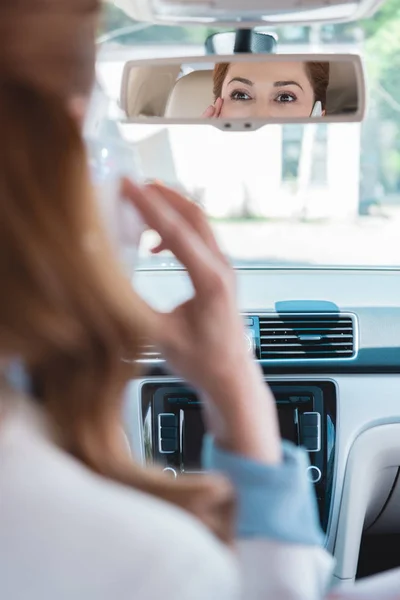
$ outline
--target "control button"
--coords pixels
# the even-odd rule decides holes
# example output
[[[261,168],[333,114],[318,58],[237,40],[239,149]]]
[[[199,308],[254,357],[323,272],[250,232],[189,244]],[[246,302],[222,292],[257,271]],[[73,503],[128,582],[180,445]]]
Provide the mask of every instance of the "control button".
[[[320,414],[317,412],[308,412],[303,414],[303,426],[315,426],[313,427],[319,426],[320,420]]]
[[[178,449],[178,443],[177,439],[162,439],[161,437],[160,442],[160,452],[163,453],[173,453],[177,451]]]
[[[304,425],[304,423],[302,423],[302,434],[304,438],[311,437],[315,437],[318,433],[317,427],[313,425]]]
[[[306,436],[308,437],[303,437],[302,442],[302,446],[309,452],[319,452],[320,450],[320,440],[318,436]]]
[[[177,473],[175,469],[171,467],[167,467],[163,469],[164,472],[168,474],[168,476],[172,477],[173,478],[177,478]]]
[[[317,412],[306,412],[300,415],[300,444],[309,452],[319,452],[321,449],[321,415]]]
[[[171,413],[168,413],[164,414],[160,414],[159,417],[159,423],[162,428],[167,427],[165,428],[173,427],[177,427],[177,418],[175,414]]]
[[[162,413],[158,415],[158,436],[159,452],[162,454],[170,454],[176,452],[178,449],[178,427],[177,416],[173,413]]]
[[[177,439],[178,431],[177,432],[177,427],[163,427],[162,425],[161,430],[161,439],[164,440],[168,440],[166,439],[172,440]]]
[[[321,480],[322,476],[321,470],[317,467],[315,466],[309,466],[307,470],[307,476],[310,482],[311,482],[315,484],[317,483]]]

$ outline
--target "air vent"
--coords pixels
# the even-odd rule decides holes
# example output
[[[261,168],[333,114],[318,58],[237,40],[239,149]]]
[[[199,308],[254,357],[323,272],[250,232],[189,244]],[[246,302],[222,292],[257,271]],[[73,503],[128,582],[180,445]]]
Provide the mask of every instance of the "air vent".
[[[354,320],[351,315],[333,314],[286,314],[275,315],[259,317],[260,335],[260,360],[270,360],[305,359],[309,360],[322,359],[349,359],[355,356],[355,341]]]

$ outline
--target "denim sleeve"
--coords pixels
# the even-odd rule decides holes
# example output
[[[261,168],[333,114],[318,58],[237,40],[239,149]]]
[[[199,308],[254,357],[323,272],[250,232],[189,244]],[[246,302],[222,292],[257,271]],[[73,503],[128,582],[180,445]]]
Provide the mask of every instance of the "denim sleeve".
[[[222,450],[217,447],[210,436],[205,436],[203,448],[203,465],[205,469],[217,471],[226,475],[235,487],[238,505],[237,524],[237,537],[241,539],[246,538],[262,537],[293,544],[314,545],[323,545],[324,538],[319,522],[317,503],[314,490],[306,475],[306,471],[309,464],[307,455],[302,449],[283,441],[283,462],[273,467]]]

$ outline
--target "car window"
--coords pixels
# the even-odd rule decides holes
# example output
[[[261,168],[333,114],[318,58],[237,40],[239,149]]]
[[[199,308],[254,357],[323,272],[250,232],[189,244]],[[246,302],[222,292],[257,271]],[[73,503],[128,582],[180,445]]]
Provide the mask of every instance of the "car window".
[[[400,265],[400,245],[398,241],[400,218],[400,7],[397,0],[389,0],[375,17],[364,22],[313,27],[291,26],[276,29],[279,52],[300,52],[319,51],[359,53],[364,60],[368,76],[368,114],[364,124],[272,125],[255,132],[228,133],[204,126],[159,126],[118,124],[123,139],[134,148],[144,177],[161,179],[179,188],[204,207],[212,222],[219,240],[235,266],[284,266],[355,265],[387,267]],[[118,101],[123,67],[130,58],[199,55],[205,54],[205,38],[216,30],[203,28],[159,27],[135,23],[110,3],[106,9],[100,33],[103,43],[99,51],[98,70],[100,81],[111,99]],[[149,250],[155,240],[150,231],[144,238],[140,256],[140,268],[175,266],[174,258],[167,255],[152,257]]]

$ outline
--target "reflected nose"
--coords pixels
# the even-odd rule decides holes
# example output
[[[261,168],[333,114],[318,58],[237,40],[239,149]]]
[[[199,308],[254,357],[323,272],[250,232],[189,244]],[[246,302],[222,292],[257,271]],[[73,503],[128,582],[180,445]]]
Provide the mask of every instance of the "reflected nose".
[[[257,119],[258,118],[268,119],[274,116],[268,105],[260,105],[260,107],[256,110],[256,114],[254,115]]]
[[[271,111],[271,108],[268,102],[258,102],[254,104],[252,108],[251,115],[253,118],[264,119],[268,119],[272,117],[273,117],[273,111]]]

